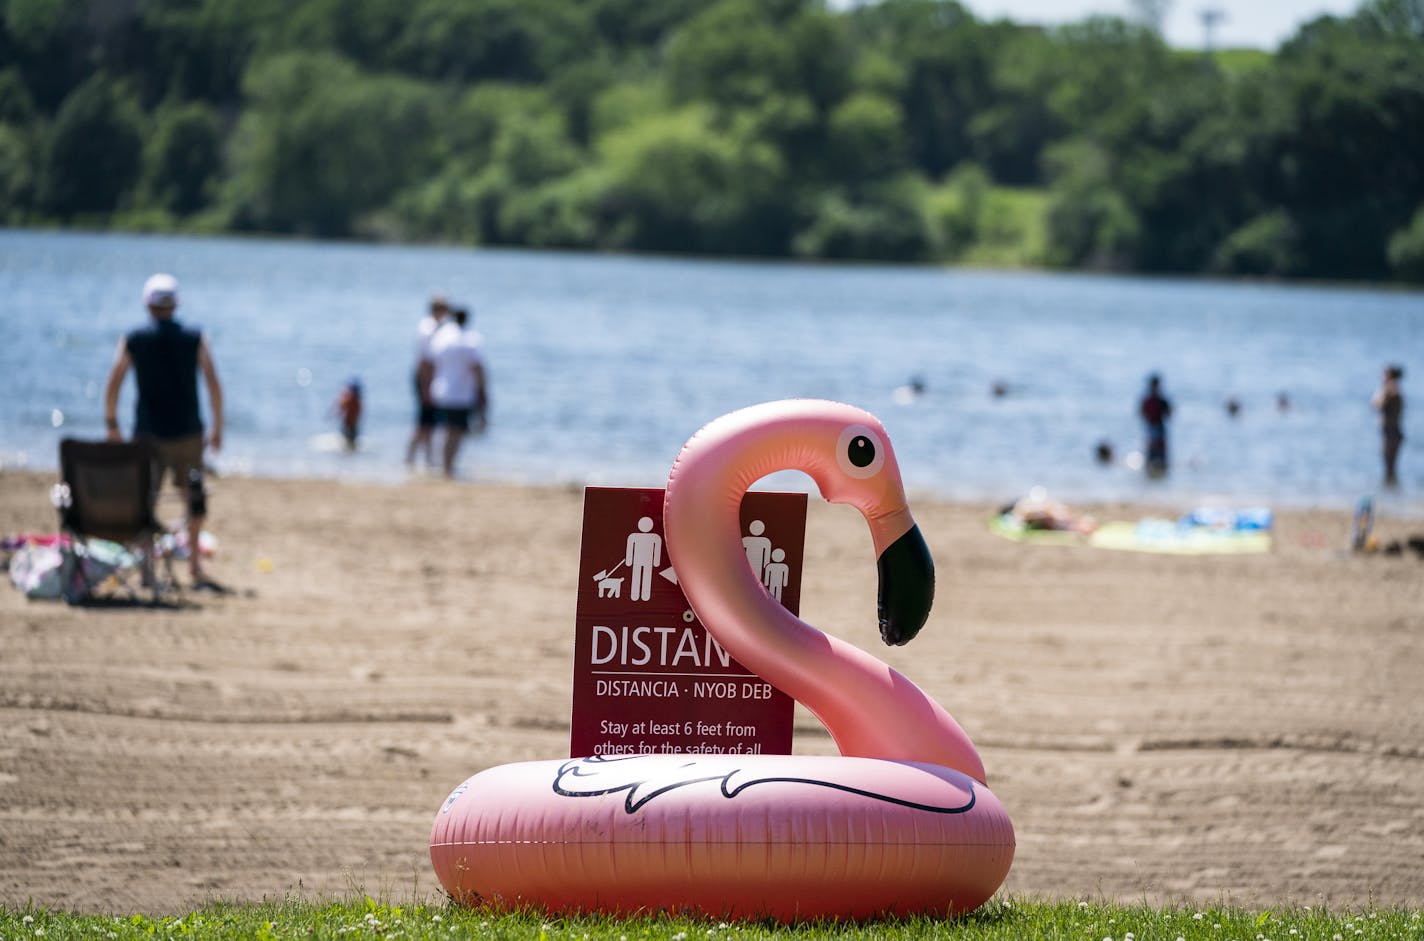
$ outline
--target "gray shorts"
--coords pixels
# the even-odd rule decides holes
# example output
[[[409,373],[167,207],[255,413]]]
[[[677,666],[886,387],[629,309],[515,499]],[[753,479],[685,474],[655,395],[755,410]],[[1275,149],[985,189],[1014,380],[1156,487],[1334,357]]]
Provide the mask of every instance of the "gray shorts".
[[[154,490],[161,489],[165,473],[171,473],[174,486],[185,493],[190,473],[195,470],[201,475],[203,468],[204,435],[197,435],[175,439],[151,439],[154,456]]]

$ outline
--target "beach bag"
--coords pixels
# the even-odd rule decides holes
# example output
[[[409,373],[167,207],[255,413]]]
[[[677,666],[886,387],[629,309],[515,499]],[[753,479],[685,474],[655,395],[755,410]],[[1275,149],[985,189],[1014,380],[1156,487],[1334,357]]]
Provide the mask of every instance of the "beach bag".
[[[71,571],[67,558],[68,552],[58,544],[43,544],[30,542],[17,549],[11,558],[9,565],[10,578],[15,587],[24,592],[27,598],[55,600],[63,597],[64,576]]]
[[[93,599],[93,588],[124,577],[140,563],[138,557],[122,545],[107,540],[93,539],[75,543],[65,538],[48,543],[30,542],[20,547],[10,559],[11,582],[31,599],[50,600],[62,599],[72,605],[83,604]]]
[[[92,538],[76,543],[73,562],[73,576],[65,582],[65,600],[71,604],[82,604],[94,598],[94,589],[102,586],[119,585],[140,565],[140,557],[120,543],[97,538]]]

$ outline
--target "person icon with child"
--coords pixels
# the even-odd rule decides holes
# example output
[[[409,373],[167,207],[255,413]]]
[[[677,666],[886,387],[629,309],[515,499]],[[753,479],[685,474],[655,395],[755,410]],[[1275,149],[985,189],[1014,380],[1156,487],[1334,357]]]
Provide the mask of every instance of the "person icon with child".
[[[782,594],[790,579],[790,566],[785,562],[786,554],[784,549],[774,546],[771,539],[765,535],[766,526],[764,521],[757,519],[750,522],[747,528],[749,534],[743,537],[742,542],[749,565],[759,581],[779,603],[782,599]]]
[[[750,535],[743,537],[742,542],[749,564],[761,581],[765,568],[771,560],[772,550],[772,541],[764,535],[765,529],[765,523],[761,520],[752,520],[748,527]]]

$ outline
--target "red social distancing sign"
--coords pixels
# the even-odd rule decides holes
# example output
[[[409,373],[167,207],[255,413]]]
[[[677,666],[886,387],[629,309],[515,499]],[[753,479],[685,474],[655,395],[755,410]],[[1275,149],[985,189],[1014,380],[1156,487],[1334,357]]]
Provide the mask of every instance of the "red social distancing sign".
[[[663,540],[662,489],[586,487],[576,617],[570,756],[664,753],[730,753],[791,754],[794,700],[737,663],[706,631],[685,600]],[[745,495],[741,505],[742,534],[749,565],[760,574],[764,589],[794,614],[798,614],[808,495],[754,491]]]

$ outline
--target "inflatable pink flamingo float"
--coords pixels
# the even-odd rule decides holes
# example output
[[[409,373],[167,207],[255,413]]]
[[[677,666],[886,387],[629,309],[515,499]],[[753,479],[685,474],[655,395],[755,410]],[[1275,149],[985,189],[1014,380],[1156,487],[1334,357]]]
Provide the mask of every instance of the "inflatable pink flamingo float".
[[[981,759],[956,720],[911,681],[868,654],[801,621],[769,596],[745,561],[737,517],[742,497],[754,482],[778,470],[801,470],[813,478],[825,500],[855,506],[868,521],[880,569],[879,632],[890,645],[907,643],[925,623],[933,595],[933,564],[905,500],[901,478],[886,432],[873,416],[850,405],[796,399],[745,408],[709,423],[686,444],[673,466],[666,489],[663,521],[668,551],[692,610],[715,639],[742,664],[802,703],[826,725],[842,756],[642,755],[509,764],[481,771],[456,788],[437,814],[431,837],[432,862],[444,887],[455,899],[507,907],[532,905],[559,912],[691,911],[715,917],[768,917],[783,921],[920,913],[955,914],[977,908],[1000,887],[1013,861],[1014,835],[1007,813],[987,787]]]

